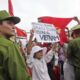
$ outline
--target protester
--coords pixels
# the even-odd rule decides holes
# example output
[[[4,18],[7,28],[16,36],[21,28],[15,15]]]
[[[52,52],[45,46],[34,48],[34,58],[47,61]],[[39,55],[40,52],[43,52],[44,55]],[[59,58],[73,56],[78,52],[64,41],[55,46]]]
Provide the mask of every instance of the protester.
[[[47,65],[46,63],[50,61],[52,58],[52,56],[57,52],[53,51],[55,50],[55,43],[54,46],[44,57],[43,48],[39,46],[36,46],[32,47],[32,49],[30,55],[28,55],[27,64],[28,62],[29,67],[33,68],[32,69],[32,80],[43,80],[41,79],[46,80],[50,80],[50,78],[48,74]]]
[[[30,79],[27,73],[26,69],[26,65],[22,55],[19,49],[19,47],[16,43],[9,40],[10,37],[15,36],[15,23],[16,25],[19,21],[20,23],[20,18],[14,16],[10,16],[8,12],[4,10],[1,10],[0,13],[0,80],[30,80]]]
[[[55,53],[57,52],[55,52],[56,44],[58,43],[56,43],[53,45],[51,50],[47,53],[46,52],[45,48],[46,50],[46,48],[39,47],[42,45],[38,44],[38,42],[35,42],[35,45],[32,40],[32,39],[34,35],[33,29],[30,34],[30,38],[28,43],[27,50],[28,51],[27,54],[28,54],[27,58],[27,62],[28,66],[32,69],[32,80],[51,80],[48,73],[47,66],[47,62],[51,62],[50,61]]]

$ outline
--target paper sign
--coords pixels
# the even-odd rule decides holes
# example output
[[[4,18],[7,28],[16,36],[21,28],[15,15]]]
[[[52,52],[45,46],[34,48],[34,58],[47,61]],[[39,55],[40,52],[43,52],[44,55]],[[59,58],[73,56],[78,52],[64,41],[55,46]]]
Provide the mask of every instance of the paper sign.
[[[35,33],[35,36],[38,42],[49,42],[50,43],[55,42],[59,42],[60,40],[58,32],[56,30],[55,26],[51,25],[52,24],[39,23],[32,23],[33,28]]]

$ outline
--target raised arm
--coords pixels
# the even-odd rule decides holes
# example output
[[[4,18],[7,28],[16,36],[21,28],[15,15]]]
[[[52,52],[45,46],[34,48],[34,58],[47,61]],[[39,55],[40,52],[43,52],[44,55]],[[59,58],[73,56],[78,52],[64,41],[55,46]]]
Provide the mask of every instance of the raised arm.
[[[51,61],[50,60],[54,57],[52,56],[56,54],[58,49],[57,46],[58,43],[55,43],[53,44],[52,45],[51,51],[50,49],[47,54],[43,57],[45,57],[45,60],[47,63]]]
[[[27,54],[29,55],[32,48],[32,42],[33,44],[32,40],[34,35],[34,30],[31,30],[30,32],[30,36],[29,41],[27,47]]]

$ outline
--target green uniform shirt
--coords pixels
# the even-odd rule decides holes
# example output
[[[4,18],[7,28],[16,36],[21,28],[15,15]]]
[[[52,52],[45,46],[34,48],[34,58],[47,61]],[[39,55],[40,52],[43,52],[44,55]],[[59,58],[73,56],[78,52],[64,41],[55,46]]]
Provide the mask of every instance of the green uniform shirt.
[[[29,76],[27,75],[25,62],[19,49],[16,43],[13,42],[2,37],[0,37],[0,80],[30,80]]]
[[[68,59],[71,64],[75,67],[80,68],[80,38],[75,38],[77,39],[73,39],[73,40],[69,42],[68,47],[68,51],[67,49],[68,53],[67,51],[68,55],[67,53],[68,56]]]

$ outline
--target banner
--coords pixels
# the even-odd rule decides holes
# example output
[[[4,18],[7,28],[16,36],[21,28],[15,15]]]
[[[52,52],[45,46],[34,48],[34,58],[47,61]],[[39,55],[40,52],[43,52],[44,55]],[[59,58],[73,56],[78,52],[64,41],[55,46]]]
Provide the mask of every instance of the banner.
[[[56,29],[53,25],[44,23],[37,23],[33,22],[32,25],[35,35],[36,38],[38,42],[49,42],[47,43],[59,42],[60,38],[59,39],[59,35]]]

